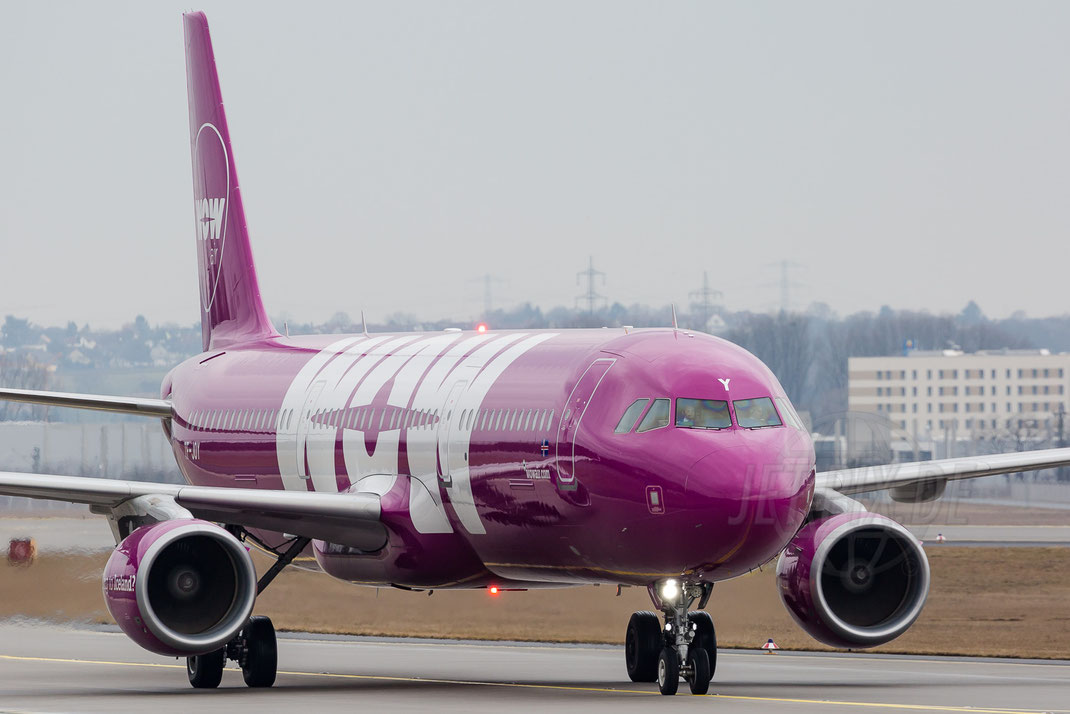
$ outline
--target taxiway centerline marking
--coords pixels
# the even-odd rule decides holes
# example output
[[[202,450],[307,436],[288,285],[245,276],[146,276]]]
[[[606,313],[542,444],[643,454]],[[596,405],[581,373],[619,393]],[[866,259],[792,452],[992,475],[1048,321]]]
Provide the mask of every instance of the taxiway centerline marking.
[[[318,672],[278,671],[279,675],[421,683],[554,690],[577,691],[623,694],[658,695],[657,691],[523,683],[393,676],[389,675],[368,675]],[[918,711],[957,712],[976,714],[1036,714],[1054,711],[1049,709],[985,709],[966,706],[907,704],[891,703],[746,696],[746,695],[713,694],[705,695],[714,698],[747,701],[806,704],[825,706],[858,707]],[[185,665],[57,658],[0,655],[0,660],[38,662],[61,664],[86,664],[134,667],[185,669]]]
[[[285,639],[288,643],[337,645],[341,646],[392,645],[418,647],[500,648],[538,650],[568,650],[609,653],[618,652],[623,648],[595,643],[539,642],[522,643],[492,640],[478,641],[408,641],[402,637],[392,639],[388,636],[362,635],[339,635],[339,639],[322,639],[316,636],[324,633],[306,633],[296,630],[277,630],[280,639]],[[890,663],[925,664],[961,664],[968,660],[970,664],[994,666],[1056,668],[1070,668],[1070,661],[1065,660],[1041,661],[1015,661],[1011,658],[1001,658],[965,655],[933,655],[929,657],[892,653],[882,656],[869,656],[859,652],[857,657],[833,652],[781,649],[775,653],[775,657],[782,658],[861,662],[885,664]],[[763,661],[770,660],[767,652],[740,648],[718,649],[718,657],[761,657]],[[72,633],[91,636],[100,635],[126,638],[125,634],[119,631],[76,629]],[[1070,714],[1070,710],[1021,710],[1029,711],[1055,712],[1059,714]],[[291,637],[295,634],[306,634],[310,637]],[[380,636],[384,639],[364,639]]]

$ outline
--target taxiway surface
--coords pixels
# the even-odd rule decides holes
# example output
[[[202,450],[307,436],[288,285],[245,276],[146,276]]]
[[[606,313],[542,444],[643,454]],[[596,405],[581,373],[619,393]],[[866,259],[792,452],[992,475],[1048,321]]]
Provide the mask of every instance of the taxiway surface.
[[[209,709],[233,712],[362,710],[369,711],[651,711],[651,707],[715,708],[719,711],[849,712],[853,711],[1000,712],[1070,711],[1070,662],[893,656],[721,651],[710,696],[691,697],[684,683],[674,701],[663,701],[653,684],[632,684],[625,677],[621,647],[403,640],[287,634],[280,635],[280,672],[276,686],[269,690],[245,689],[239,670],[228,668],[219,690],[192,690],[187,686],[184,662],[151,655],[114,630],[69,628],[37,623],[0,625],[0,712],[117,712],[150,710],[158,714]]]

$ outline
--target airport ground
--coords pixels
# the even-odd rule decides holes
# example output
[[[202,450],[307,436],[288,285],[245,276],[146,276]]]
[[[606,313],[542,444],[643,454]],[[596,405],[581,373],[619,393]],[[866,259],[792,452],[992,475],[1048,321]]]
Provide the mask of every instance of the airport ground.
[[[219,690],[192,690],[186,682],[185,663],[146,653],[113,628],[77,628],[28,623],[21,625],[0,624],[0,712],[156,712],[225,711],[237,713],[270,711],[511,712],[650,712],[654,706],[697,711],[830,713],[867,711],[1014,714],[1043,711],[1066,712],[1070,694],[1070,662],[856,654],[778,652],[769,656],[755,651],[719,650],[717,672],[708,696],[692,697],[685,686],[672,700],[659,696],[655,685],[630,683],[624,672],[622,646],[390,639],[298,634],[280,636],[278,679],[271,690],[247,690],[234,666],[226,670]]]
[[[258,601],[257,611],[271,616],[281,630],[388,636],[603,643],[619,643],[630,612],[651,607],[644,589],[627,587],[618,598],[612,586],[506,593],[493,597],[483,591],[438,591],[432,595],[347,585],[317,573],[288,569]],[[1062,545],[1018,548],[1012,538],[1023,529],[1005,525],[983,526],[977,513],[964,525],[925,525],[926,529],[974,528],[986,544],[995,540],[1003,545],[966,547],[959,540],[940,545],[925,537],[933,575],[932,592],[920,620],[906,635],[876,651],[888,653],[986,655],[990,656],[1070,659],[1070,526],[1030,526],[1043,529],[1041,542],[1063,541]],[[27,569],[0,564],[0,618],[27,617],[89,623],[109,622],[100,594],[100,573],[108,553],[89,546],[109,543],[103,519],[65,520],[55,536],[41,536],[39,561]],[[709,607],[717,626],[721,646],[755,648],[771,637],[783,648],[822,649],[795,625],[780,602],[771,568],[717,585]],[[57,521],[20,522],[45,534]],[[268,560],[259,558],[258,567],[265,567]]]

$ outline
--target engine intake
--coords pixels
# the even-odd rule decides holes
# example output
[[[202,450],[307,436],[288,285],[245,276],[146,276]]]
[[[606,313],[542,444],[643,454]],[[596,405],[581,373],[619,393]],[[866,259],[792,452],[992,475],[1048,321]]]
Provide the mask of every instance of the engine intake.
[[[220,527],[201,520],[181,519],[141,527],[129,535],[113,552],[105,569],[103,583],[105,601],[111,615],[127,635],[144,648],[160,654],[179,656],[203,654],[219,649],[235,636],[248,619],[255,603],[257,579],[249,554],[236,538]]]
[[[919,616],[928,595],[930,576],[928,561],[916,538],[901,525],[883,516],[863,512],[839,514],[809,523],[791,541],[778,561],[777,576],[781,598],[796,622],[815,639],[833,647],[866,648],[884,644],[903,634]]]

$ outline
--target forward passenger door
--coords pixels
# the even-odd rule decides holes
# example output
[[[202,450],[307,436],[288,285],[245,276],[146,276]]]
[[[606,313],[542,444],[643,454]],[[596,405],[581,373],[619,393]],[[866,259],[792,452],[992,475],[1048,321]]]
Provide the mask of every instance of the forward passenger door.
[[[582,419],[595,392],[605,375],[615,362],[614,358],[600,358],[592,363],[577,382],[564,406],[557,433],[556,456],[557,486],[560,490],[576,490],[576,458],[575,447],[577,435],[581,427]]]

